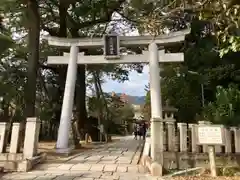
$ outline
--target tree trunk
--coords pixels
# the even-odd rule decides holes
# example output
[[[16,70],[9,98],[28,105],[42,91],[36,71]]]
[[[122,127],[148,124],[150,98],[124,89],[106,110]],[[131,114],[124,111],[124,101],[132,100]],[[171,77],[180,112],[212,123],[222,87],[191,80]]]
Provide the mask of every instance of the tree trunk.
[[[54,96],[57,98],[53,100],[56,100],[60,105],[60,106],[54,110],[55,118],[55,122],[59,122],[61,117],[61,108],[63,101],[64,87],[66,79],[66,77],[67,67],[63,66],[62,66],[58,68],[58,76],[59,74],[58,82],[61,88],[58,89],[57,93],[58,95]],[[59,37],[67,37],[67,26],[66,22],[67,10],[69,5],[70,4],[65,1],[60,1],[59,8],[59,14],[60,28],[58,34]],[[60,55],[63,55],[63,52],[60,52]]]
[[[105,128],[105,132],[106,132],[108,138],[109,131],[109,127],[110,129],[109,125],[110,121],[109,113],[110,115],[109,110],[107,104],[107,102],[105,98],[104,93],[102,89],[101,82],[99,76],[99,74],[96,74],[97,81],[99,88],[100,93],[102,96],[103,100],[103,104],[105,108],[106,114],[106,119],[104,124]],[[105,139],[108,140],[108,139],[109,138]]]
[[[38,66],[37,68],[39,57],[39,46],[40,26],[40,21],[38,5],[38,1],[36,0],[28,0],[27,4],[28,30],[28,52],[29,50],[28,62],[27,81],[25,89],[25,106],[26,104],[25,111],[25,116],[28,117],[34,117],[35,115],[35,111],[36,91],[36,84],[37,74]]]
[[[86,80],[85,69],[85,65],[81,65],[79,66],[78,67],[77,79],[76,94],[76,100],[77,116],[77,120],[78,128],[80,131],[80,138],[83,139],[84,139],[85,134],[84,129],[85,128],[84,126],[87,119],[86,104],[86,85],[85,78]]]

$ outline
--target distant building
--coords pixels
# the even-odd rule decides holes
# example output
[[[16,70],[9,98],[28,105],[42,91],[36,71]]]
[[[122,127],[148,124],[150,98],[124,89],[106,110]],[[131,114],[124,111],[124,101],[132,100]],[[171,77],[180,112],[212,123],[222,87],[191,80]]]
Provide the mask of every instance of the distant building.
[[[134,110],[134,119],[138,120],[142,120],[143,119],[143,115],[141,110],[142,108],[142,106],[140,105],[132,104],[132,106]]]
[[[121,102],[128,104],[126,103],[131,103],[132,101],[131,97],[124,93],[118,94],[117,94],[114,92],[111,93],[112,97],[117,96],[119,96],[121,101],[123,101]]]
[[[120,100],[125,103],[128,103],[129,101],[128,96],[124,93],[120,95]]]

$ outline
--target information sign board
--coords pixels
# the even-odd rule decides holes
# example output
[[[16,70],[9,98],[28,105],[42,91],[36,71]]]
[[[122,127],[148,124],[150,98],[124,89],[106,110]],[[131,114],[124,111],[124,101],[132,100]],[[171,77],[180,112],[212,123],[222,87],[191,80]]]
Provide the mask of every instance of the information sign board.
[[[223,126],[219,125],[199,125],[197,129],[198,140],[198,144],[201,145],[223,145],[225,144],[224,139],[224,131]]]

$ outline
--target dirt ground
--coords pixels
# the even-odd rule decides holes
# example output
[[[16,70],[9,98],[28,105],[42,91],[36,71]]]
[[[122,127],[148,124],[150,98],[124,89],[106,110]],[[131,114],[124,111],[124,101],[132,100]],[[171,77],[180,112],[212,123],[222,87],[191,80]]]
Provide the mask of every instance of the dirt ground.
[[[56,151],[55,147],[56,143],[55,141],[53,142],[40,141],[38,145],[38,152],[41,153],[46,153],[47,155],[47,161],[64,161],[79,153],[87,151],[92,149],[98,146],[100,144],[98,143],[90,143],[86,144],[85,142],[81,142],[81,145],[77,147],[73,150],[69,156],[57,154]],[[107,143],[112,143],[119,140],[120,139],[114,139],[110,142]]]
[[[215,177],[201,176],[194,176],[196,177],[190,176],[184,176],[180,177],[180,176],[178,177],[172,177],[171,180],[240,180],[240,176],[228,177],[220,176],[213,178]]]

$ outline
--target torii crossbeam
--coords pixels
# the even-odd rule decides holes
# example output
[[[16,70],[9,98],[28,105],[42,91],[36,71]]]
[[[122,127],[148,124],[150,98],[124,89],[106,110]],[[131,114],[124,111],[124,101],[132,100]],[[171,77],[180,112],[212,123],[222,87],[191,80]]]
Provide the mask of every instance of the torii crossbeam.
[[[100,55],[92,55],[84,56],[83,52],[78,54],[77,64],[120,64],[139,63],[149,63],[149,57],[150,53],[147,51],[143,51],[143,54],[129,55],[122,55],[118,58],[120,59],[109,60],[104,57],[106,56]],[[161,49],[158,53],[160,63],[173,62],[182,62],[184,61],[184,57],[183,53],[165,53],[165,51]],[[69,62],[70,53],[64,53],[64,56],[49,56],[48,59],[47,63],[50,65],[56,65],[63,64],[67,65]]]

